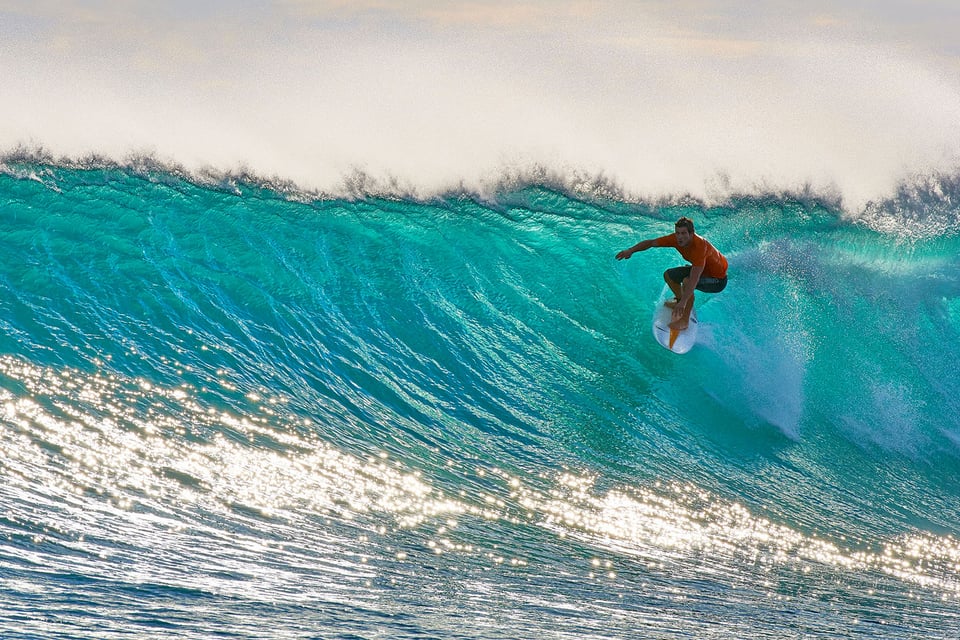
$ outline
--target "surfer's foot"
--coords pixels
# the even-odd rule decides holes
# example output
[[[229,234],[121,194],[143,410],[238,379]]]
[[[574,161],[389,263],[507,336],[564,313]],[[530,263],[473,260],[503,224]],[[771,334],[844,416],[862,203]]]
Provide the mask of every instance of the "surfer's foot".
[[[672,299],[667,300],[664,302],[664,306],[671,309],[675,307],[679,302],[679,298],[675,297]]]
[[[686,330],[689,325],[689,320],[679,319],[672,322],[668,325],[671,330],[682,331]]]

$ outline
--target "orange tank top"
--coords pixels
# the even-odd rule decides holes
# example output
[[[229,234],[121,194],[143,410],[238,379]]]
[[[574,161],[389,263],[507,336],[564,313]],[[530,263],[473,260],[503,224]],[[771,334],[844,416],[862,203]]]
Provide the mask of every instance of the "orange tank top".
[[[694,266],[704,266],[703,276],[721,279],[726,277],[728,263],[726,259],[710,242],[698,235],[694,234],[689,244],[685,247],[679,247],[675,233],[655,239],[655,245],[661,247],[675,247],[683,257]]]

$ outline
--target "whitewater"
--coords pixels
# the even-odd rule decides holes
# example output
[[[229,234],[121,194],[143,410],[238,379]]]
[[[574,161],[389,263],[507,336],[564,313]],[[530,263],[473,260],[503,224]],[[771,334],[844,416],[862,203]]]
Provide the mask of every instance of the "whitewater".
[[[128,12],[13,2],[1,8],[0,260],[0,636],[13,639],[226,638],[957,638],[960,629],[960,99],[956,59],[901,36],[884,40],[881,21],[846,28],[845,15],[770,14],[643,3],[464,3],[277,3],[225,12],[215,5],[133,4]],[[698,296],[699,344],[682,357],[658,347],[649,328],[665,270],[682,261],[674,250],[652,250],[618,262],[617,251],[668,232],[682,215],[729,258],[730,282],[722,294]]]

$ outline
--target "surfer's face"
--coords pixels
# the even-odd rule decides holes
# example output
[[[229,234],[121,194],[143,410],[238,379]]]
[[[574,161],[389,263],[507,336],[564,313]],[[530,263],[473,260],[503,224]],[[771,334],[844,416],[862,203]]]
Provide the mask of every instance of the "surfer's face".
[[[675,227],[675,232],[677,240],[677,244],[681,247],[686,247],[690,242],[692,237],[690,231],[685,227]]]

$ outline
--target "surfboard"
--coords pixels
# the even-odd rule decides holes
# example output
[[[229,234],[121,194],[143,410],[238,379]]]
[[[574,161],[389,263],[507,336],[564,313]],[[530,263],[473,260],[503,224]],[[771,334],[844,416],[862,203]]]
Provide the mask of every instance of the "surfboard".
[[[695,345],[698,328],[698,322],[695,309],[691,311],[688,328],[682,331],[671,330],[669,325],[672,320],[672,309],[666,306],[666,298],[662,295],[654,312],[652,329],[654,336],[659,344],[671,351],[680,354],[688,352]]]

